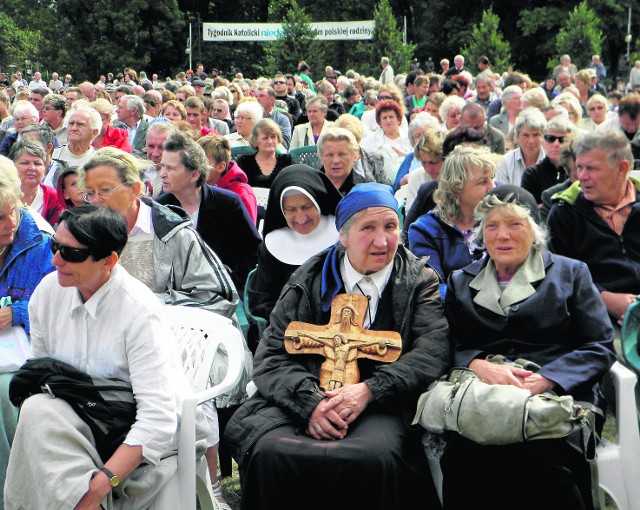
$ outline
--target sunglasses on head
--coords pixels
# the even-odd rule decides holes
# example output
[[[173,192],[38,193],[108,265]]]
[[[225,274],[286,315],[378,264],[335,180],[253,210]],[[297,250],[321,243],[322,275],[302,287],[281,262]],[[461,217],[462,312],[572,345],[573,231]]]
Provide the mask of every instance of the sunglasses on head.
[[[557,140],[561,145],[564,141],[566,136],[558,136],[549,134],[545,134],[543,137],[545,141],[549,143],[553,143]]]
[[[51,243],[51,250],[54,255],[59,252],[62,259],[68,262],[75,263],[84,262],[92,253],[90,248],[76,248],[60,244],[55,238],[52,238]]]

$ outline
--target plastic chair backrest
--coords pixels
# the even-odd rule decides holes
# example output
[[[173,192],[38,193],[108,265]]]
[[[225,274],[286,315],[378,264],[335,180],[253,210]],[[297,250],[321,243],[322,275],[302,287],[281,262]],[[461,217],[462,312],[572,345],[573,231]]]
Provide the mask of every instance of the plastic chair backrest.
[[[304,146],[295,148],[290,150],[290,154],[294,163],[303,164],[307,165],[315,169],[319,169],[321,165],[321,161],[318,153],[317,152],[317,145],[311,145],[309,146]]]
[[[244,297],[243,301],[245,309],[245,314],[249,321],[253,322],[258,328],[258,338],[260,338],[264,330],[268,324],[267,320],[261,317],[253,315],[250,310],[249,289],[251,281],[255,275],[257,267],[250,271],[247,277],[244,290]]]
[[[235,162],[242,155],[247,155],[255,154],[256,150],[250,146],[236,146],[231,148],[231,157]]]
[[[240,332],[229,319],[206,310],[178,305],[164,307],[164,314],[171,327],[182,367],[194,391],[194,395],[189,395],[184,398],[181,413],[181,421],[176,473],[163,488],[150,510],[163,510],[169,508],[179,508],[187,510],[196,510],[196,492],[202,510],[216,508],[211,490],[206,460],[203,455],[196,461],[196,407],[204,403],[210,401],[234,388],[241,380],[245,358],[243,339]],[[216,357],[221,351],[227,355],[227,371],[222,381],[214,386],[208,387],[209,374]]]
[[[402,185],[394,194],[394,195],[399,205],[398,213],[400,221],[400,228],[404,227],[403,226],[406,213],[405,209],[406,203],[407,189],[407,185]]]
[[[624,358],[629,365],[638,373],[640,373],[640,355],[638,351],[638,338],[640,334],[640,296],[629,306],[625,314],[621,330],[621,345]]]

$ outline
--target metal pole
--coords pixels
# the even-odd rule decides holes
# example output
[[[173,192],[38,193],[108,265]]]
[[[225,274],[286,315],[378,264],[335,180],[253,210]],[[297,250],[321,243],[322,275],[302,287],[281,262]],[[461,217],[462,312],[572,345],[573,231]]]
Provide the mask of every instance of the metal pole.
[[[629,9],[628,23],[627,38],[626,36],[627,46],[627,56],[626,54],[627,61],[629,61],[630,55],[630,44],[632,39],[631,32],[631,6]]]
[[[192,25],[193,24],[189,23],[189,69],[193,69],[192,62]]]
[[[407,43],[407,20],[406,16],[403,16],[403,44],[406,45]]]

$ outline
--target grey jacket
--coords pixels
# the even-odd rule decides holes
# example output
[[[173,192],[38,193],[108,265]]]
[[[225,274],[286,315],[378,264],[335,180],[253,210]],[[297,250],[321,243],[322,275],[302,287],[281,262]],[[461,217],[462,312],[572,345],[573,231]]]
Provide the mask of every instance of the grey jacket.
[[[180,208],[162,205],[143,196],[142,201],[152,208],[152,219],[154,231],[153,256],[155,283],[158,297],[167,305],[177,305],[201,307],[229,318],[233,318],[238,300],[238,296],[230,276],[217,256],[202,240],[193,227],[192,222]]]
[[[321,290],[322,270],[328,249],[308,260],[296,271],[285,286],[270,317],[270,325],[264,332],[254,358],[254,382],[259,390],[234,413],[226,428],[225,440],[239,464],[248,450],[263,434],[285,423],[295,423],[304,427],[315,407],[326,397],[319,386],[320,365],[324,360],[319,356],[292,356],[287,353],[284,346],[284,332],[290,322],[295,320],[316,324],[327,324],[330,314],[321,312]],[[402,335],[402,354],[396,362],[372,366],[364,378],[375,399],[367,410],[384,408],[400,414],[406,423],[410,424],[419,395],[437,378],[446,372],[449,366],[448,324],[443,315],[443,309],[438,287],[438,276],[425,263],[426,259],[419,259],[400,245],[394,259],[394,268],[388,286],[392,286],[393,329]]]

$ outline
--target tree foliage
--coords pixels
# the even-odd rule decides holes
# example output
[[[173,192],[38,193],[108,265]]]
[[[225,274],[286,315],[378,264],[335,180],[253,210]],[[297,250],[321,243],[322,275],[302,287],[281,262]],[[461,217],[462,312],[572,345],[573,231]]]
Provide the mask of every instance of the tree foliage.
[[[291,0],[282,20],[282,35],[275,41],[267,44],[265,48],[267,63],[266,71],[271,77],[277,72],[292,73],[297,69],[297,65],[300,60],[305,60],[311,67],[318,66],[324,60],[323,49],[318,43],[316,34],[310,24],[312,20],[304,8],[300,7],[296,0]]]
[[[594,10],[588,7],[586,1],[583,1],[574,8],[563,27],[558,34],[555,43],[557,56],[551,59],[548,64],[551,69],[559,63],[559,56],[563,54],[570,54],[572,61],[579,69],[585,67],[591,60],[592,55],[596,54],[600,54],[604,38],[603,34],[600,28],[600,21]]]
[[[39,32],[34,30],[17,26],[13,19],[3,12],[0,12],[0,67],[4,72],[9,72],[13,68],[5,69],[10,65],[16,65],[18,70],[22,69],[25,61],[32,59],[35,54]]]
[[[491,68],[496,72],[503,73],[511,64],[511,50],[510,43],[505,40],[499,29],[500,18],[490,9],[483,12],[482,19],[478,24],[474,25],[465,47],[461,52],[472,66],[482,54],[488,57],[491,63]]]
[[[371,55],[368,69],[364,62],[362,68],[367,70],[372,76],[378,68],[372,66],[377,66],[381,57],[385,56],[389,58],[391,66],[393,67],[396,74],[408,72],[411,64],[416,46],[415,44],[404,44],[403,39],[402,30],[398,27],[397,22],[388,0],[380,0],[374,11],[374,29],[371,42],[370,41]]]

